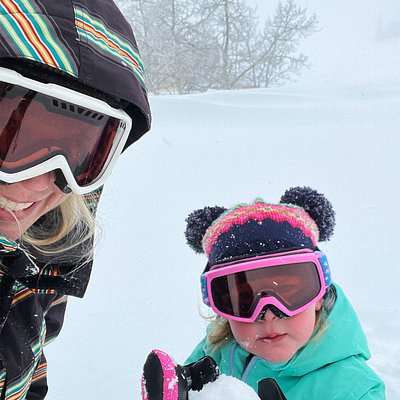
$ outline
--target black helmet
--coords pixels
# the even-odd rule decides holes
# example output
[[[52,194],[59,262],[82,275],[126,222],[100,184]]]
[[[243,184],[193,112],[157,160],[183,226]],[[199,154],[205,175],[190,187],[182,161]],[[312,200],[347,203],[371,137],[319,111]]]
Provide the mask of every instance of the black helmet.
[[[133,124],[126,147],[134,142],[150,129],[151,115],[144,80],[143,65],[131,27],[112,0],[11,0],[0,4],[0,66],[16,70],[26,76],[44,82],[55,83],[107,101],[111,106],[124,109],[132,118]]]

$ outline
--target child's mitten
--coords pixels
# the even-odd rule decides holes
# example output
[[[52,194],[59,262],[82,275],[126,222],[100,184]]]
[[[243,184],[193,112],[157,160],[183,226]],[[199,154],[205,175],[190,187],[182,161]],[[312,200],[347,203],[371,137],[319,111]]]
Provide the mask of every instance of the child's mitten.
[[[175,364],[171,357],[167,354],[159,350],[153,350],[149,355],[144,365],[142,379],[142,400],[188,400],[188,394],[189,390],[200,391],[206,383],[211,382],[217,379],[219,372],[217,365],[211,357],[204,357],[196,362],[185,366]]]

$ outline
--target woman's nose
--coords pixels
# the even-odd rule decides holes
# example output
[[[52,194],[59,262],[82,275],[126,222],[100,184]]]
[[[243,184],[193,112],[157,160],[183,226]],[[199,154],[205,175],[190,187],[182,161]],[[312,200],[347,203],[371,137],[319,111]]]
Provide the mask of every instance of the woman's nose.
[[[54,172],[51,171],[29,179],[20,182],[21,185],[26,189],[31,191],[42,192],[48,190],[49,188],[53,188],[54,184],[55,176]]]

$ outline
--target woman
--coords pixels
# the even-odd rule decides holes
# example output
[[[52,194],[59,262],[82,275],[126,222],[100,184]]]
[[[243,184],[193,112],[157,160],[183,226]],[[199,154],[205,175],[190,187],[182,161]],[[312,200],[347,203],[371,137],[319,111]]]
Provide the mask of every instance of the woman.
[[[150,129],[150,110],[144,85],[143,68],[132,29],[111,0],[86,0],[76,3],[70,0],[0,0],[0,399],[43,399],[47,393],[46,362],[42,347],[56,337],[61,329],[68,295],[83,297],[91,269],[95,211],[102,187],[120,153]]]

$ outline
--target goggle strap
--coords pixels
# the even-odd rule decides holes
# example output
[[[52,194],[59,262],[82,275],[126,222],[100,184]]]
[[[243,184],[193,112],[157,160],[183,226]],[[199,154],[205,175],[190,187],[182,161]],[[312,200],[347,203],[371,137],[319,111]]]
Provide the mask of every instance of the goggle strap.
[[[201,289],[202,297],[204,304],[208,306],[209,308],[211,305],[209,299],[207,287],[207,280],[205,276],[203,275],[202,274],[200,278],[201,282]]]
[[[56,169],[55,172],[55,174],[56,178],[54,182],[55,184],[60,190],[62,192],[65,194],[68,194],[72,192],[72,191],[69,187],[64,175],[60,169]]]
[[[323,272],[325,284],[326,287],[330,286],[330,285],[332,282],[329,264],[326,256],[323,252],[319,251],[314,252],[319,255],[321,255],[319,258],[319,262]]]

